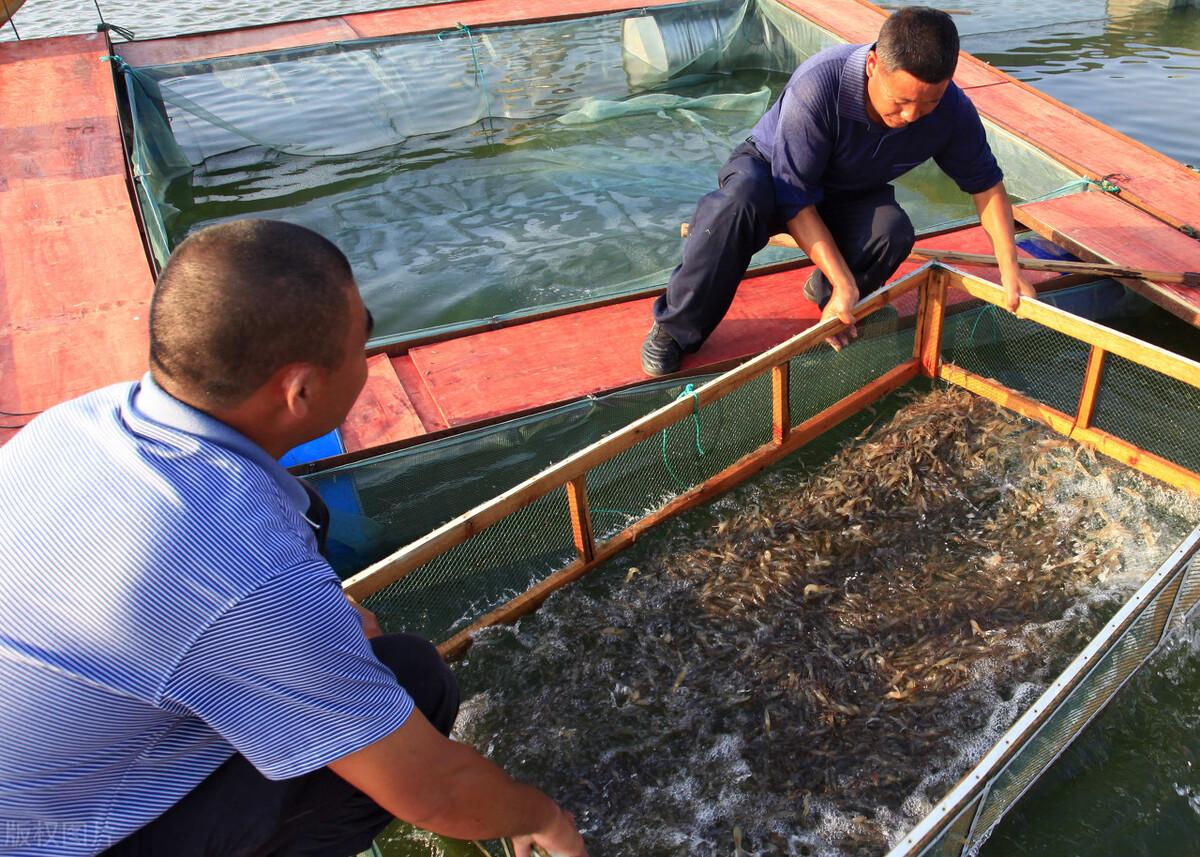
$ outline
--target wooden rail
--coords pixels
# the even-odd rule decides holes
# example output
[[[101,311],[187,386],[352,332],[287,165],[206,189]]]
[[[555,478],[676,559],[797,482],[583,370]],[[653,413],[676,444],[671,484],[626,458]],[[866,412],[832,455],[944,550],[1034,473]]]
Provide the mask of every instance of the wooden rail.
[[[474,509],[454,519],[345,581],[343,585],[347,593],[361,601],[544,495],[579,480],[571,493],[573,528],[580,528],[574,541],[582,558],[588,550],[582,511],[586,507],[584,482],[589,470],[691,415],[693,411],[729,394],[824,341],[828,336],[844,331],[847,326],[834,318],[812,327],[698,388],[694,396],[677,400],[641,418]],[[859,302],[855,309],[856,317],[861,320],[925,283],[930,267],[923,267]],[[772,386],[778,396],[787,398],[788,388],[776,381]],[[787,409],[781,400],[772,411],[783,414]],[[798,433],[779,431],[791,441]],[[771,444],[777,449],[788,447],[784,442]]]
[[[1069,415],[984,377],[950,364],[940,366],[938,377],[1000,404],[1127,465],[1176,487],[1200,496],[1200,475],[1092,425],[1096,401],[1107,355],[1114,354],[1200,390],[1200,364],[1119,332],[1037,301],[1021,300],[1016,315],[1091,346],[1076,413]],[[977,277],[951,270],[947,274],[950,285],[960,288],[974,297],[1000,307],[1004,307],[1005,293],[1003,289]]]
[[[712,499],[742,483],[822,434],[917,377],[917,360],[910,360],[896,367],[793,429],[782,444],[769,443],[749,453],[719,473],[675,498],[663,507],[631,525],[598,548],[592,562],[578,560],[532,587],[521,595],[484,616],[440,645],[439,650],[446,659],[452,660],[461,656],[471,644],[472,637],[481,629],[497,624],[509,623],[538,608],[553,592],[578,579],[632,545],[641,535],[667,520]]]
[[[365,599],[548,493],[565,490],[576,560],[475,622],[438,646],[445,657],[454,658],[464,653],[476,631],[494,624],[510,622],[537,608],[550,594],[606,562],[653,527],[736,486],[920,375],[953,383],[1045,425],[1126,464],[1176,486],[1200,495],[1200,475],[1091,425],[1107,354],[1114,354],[1200,389],[1200,364],[1034,300],[1023,299],[1015,315],[1092,346],[1075,415],[1066,414],[982,376],[942,361],[941,337],[949,287],[960,288],[973,297],[1003,308],[1006,297],[998,285],[932,262],[858,304],[855,317],[861,320],[914,289],[921,289],[913,357],[796,426],[790,408],[790,361],[846,327],[834,318],[817,325],[701,386],[693,395],[664,406],[455,519],[344,582],[348,594]],[[588,503],[587,472],[768,373],[772,390],[771,440],[601,543],[597,543]]]

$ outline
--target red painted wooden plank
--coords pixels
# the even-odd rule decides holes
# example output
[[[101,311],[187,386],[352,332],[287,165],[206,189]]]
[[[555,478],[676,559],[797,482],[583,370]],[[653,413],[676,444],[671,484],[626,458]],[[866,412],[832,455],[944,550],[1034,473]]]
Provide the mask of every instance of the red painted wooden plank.
[[[558,0],[458,0],[458,2],[439,3],[378,12],[345,15],[344,20],[363,36],[381,36],[452,29],[459,23],[475,26],[548,21],[667,5],[675,0]]]
[[[430,433],[446,429],[449,425],[409,355],[404,354],[392,358],[392,365],[426,431]]]
[[[412,349],[410,356],[452,427],[549,405],[647,380],[640,368],[640,344],[650,325],[652,300],[638,300],[565,315]],[[740,290],[729,315],[699,353],[684,357],[683,371],[700,371],[707,365],[757,352],[811,325],[819,314],[799,292],[808,271],[792,272],[757,278]]]
[[[426,430],[398,378],[390,360],[386,354],[380,354],[368,359],[368,377],[363,389],[340,429],[346,451],[351,452],[400,440],[426,433]]]
[[[365,38],[452,29],[460,22],[474,26],[554,20],[669,4],[672,0],[528,0],[519,3],[505,0],[460,0],[453,2],[282,23],[262,26],[124,43],[120,47],[121,55],[133,65],[142,66],[187,62],[219,57]]]
[[[356,39],[359,35],[339,16],[245,28],[123,43],[116,48],[126,61],[135,66],[147,66],[197,61],[216,57],[237,55]]]
[[[7,84],[0,88],[0,122],[6,138],[0,168],[0,411],[39,411],[77,395],[117,381],[136,379],[145,371],[147,351],[147,309],[153,283],[126,185],[110,66],[100,60],[108,51],[103,37],[91,34],[0,45],[0,72]],[[11,425],[21,421],[0,416],[0,423]]]
[[[116,117],[116,102],[112,84],[111,67],[100,58],[108,53],[106,44],[100,33],[13,43],[0,43],[0,71],[5,82],[0,88],[0,122],[5,130],[5,148],[9,147],[7,135],[11,128],[65,125],[102,116]]]
[[[136,380],[146,371],[148,347],[146,307],[122,306],[85,315],[41,319],[16,329],[7,326],[0,330],[0,409],[10,412],[40,411],[66,400],[115,382]],[[14,424],[14,419],[0,415],[0,424]]]
[[[1085,259],[1108,262],[1126,267],[1171,271],[1200,271],[1200,243],[1115,196],[1098,191],[1071,195],[1020,207],[1018,217],[1031,228]],[[1185,320],[1200,326],[1200,289],[1179,285],[1130,280],[1127,285]]]
[[[457,426],[546,406],[643,381],[639,357],[641,341],[650,326],[650,300],[617,304],[416,348],[409,355],[451,426]],[[810,267],[768,276],[750,278],[743,283],[726,318],[698,353],[684,357],[683,372],[696,372],[756,354],[810,326],[819,318],[819,311],[799,293]],[[967,252],[989,252],[992,246],[979,226],[921,241],[923,246]],[[972,267],[970,272],[999,283],[997,269]],[[903,316],[916,310],[912,300],[897,307]],[[1046,272],[1030,273],[1035,282],[1057,277]],[[905,263],[895,279],[917,267],[914,263]]]
[[[1051,153],[1068,166],[1096,177],[1112,175],[1119,185],[1159,213],[1200,228],[1200,178],[1176,161],[1058,102],[1015,83],[972,90],[971,97],[977,106],[988,118]]]

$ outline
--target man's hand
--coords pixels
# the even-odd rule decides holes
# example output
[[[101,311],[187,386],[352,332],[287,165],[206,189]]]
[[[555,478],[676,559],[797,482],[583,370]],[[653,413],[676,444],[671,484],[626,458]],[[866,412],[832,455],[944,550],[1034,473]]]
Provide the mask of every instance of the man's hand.
[[[981,224],[988,236],[999,264],[1002,284],[1006,292],[1006,306],[1012,313],[1016,311],[1023,297],[1037,299],[1036,290],[1028,283],[1017,264],[1017,250],[1014,234],[1013,211],[1002,180],[987,190],[971,195],[980,217]]]
[[[859,291],[855,285],[848,288],[835,289],[824,309],[820,321],[822,322],[835,317],[850,327],[846,331],[829,337],[825,340],[835,351],[839,351],[852,340],[857,337],[856,320],[853,313],[854,307],[859,298]]]
[[[1006,293],[1006,306],[1012,313],[1016,311],[1022,298],[1038,299],[1036,289],[1030,284],[1019,270],[1008,276],[1002,276],[1002,280]]]
[[[513,839],[515,857],[530,857],[535,854],[546,854],[552,857],[587,857],[587,850],[577,829],[572,815],[560,809],[558,816],[548,830],[525,836],[520,836]],[[538,850],[534,852],[534,845]]]
[[[383,635],[383,632],[374,613],[361,605],[357,600],[347,593],[345,596],[349,602],[356,610],[360,615],[364,635],[369,639]]]

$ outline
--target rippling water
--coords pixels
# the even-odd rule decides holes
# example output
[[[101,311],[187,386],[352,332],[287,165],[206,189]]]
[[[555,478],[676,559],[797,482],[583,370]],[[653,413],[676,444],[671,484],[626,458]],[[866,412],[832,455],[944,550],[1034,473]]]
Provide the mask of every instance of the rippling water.
[[[1034,854],[1195,855],[1200,829],[1200,633],[1192,626],[1147,667],[1093,727],[1007,819],[982,852],[986,857]],[[952,0],[966,49],[1038,88],[1185,163],[1200,164],[1200,7],[1143,11],[1144,4],[1114,0]],[[204,3],[166,2],[123,4],[101,0],[104,17],[145,37],[408,4],[332,0],[251,5],[231,0]],[[43,36],[92,30],[98,18],[94,4],[80,0],[29,0],[16,18],[22,36]],[[12,30],[5,26],[0,39],[12,39]]]
[[[1200,81],[1200,8],[1154,9],[1157,4],[1130,0],[954,0],[943,5],[954,8],[964,48],[1067,103],[1184,162],[1200,164],[1200,112],[1195,101]],[[98,0],[105,20],[131,29],[141,38],[418,4],[375,0],[319,0],[250,5],[232,0],[191,3],[180,0],[157,0],[153,3],[127,4]],[[25,38],[93,30],[98,20],[96,5],[88,0],[28,0],[17,16],[18,29]],[[0,39],[12,39],[12,29],[5,26]],[[887,6],[916,5],[891,1]]]

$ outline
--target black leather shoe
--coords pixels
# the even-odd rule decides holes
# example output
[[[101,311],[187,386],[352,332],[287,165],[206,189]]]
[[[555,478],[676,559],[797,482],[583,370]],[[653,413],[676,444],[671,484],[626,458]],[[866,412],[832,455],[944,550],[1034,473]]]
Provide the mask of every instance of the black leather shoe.
[[[817,281],[817,273],[814,271],[808,278],[803,288],[803,293],[806,298],[822,309],[829,300],[832,294],[831,290],[823,278],[819,285]]]
[[[668,375],[677,372],[681,366],[683,350],[667,332],[655,322],[647,335],[641,348],[641,359],[643,371],[653,377]]]

